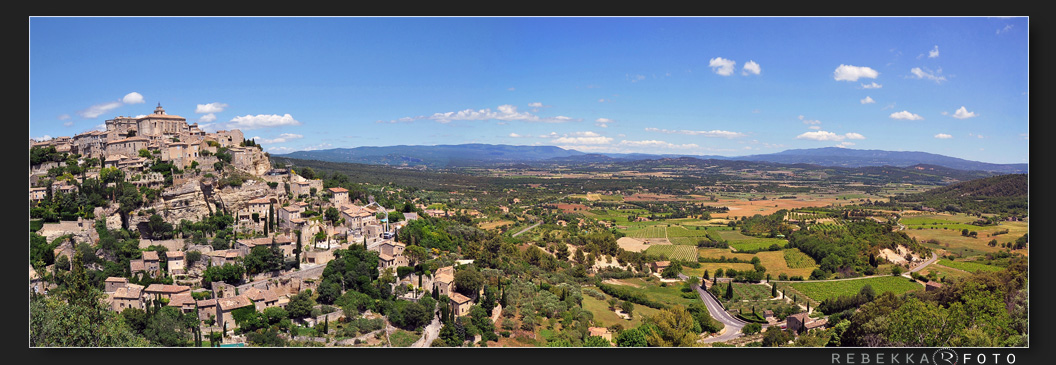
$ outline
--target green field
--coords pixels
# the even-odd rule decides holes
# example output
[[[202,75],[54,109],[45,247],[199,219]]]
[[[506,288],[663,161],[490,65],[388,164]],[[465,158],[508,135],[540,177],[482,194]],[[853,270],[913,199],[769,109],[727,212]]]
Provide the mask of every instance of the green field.
[[[942,259],[937,262],[940,265],[973,273],[979,271],[1001,271],[1003,268],[996,266],[964,261],[951,261],[946,259]]]
[[[641,278],[633,278],[631,279],[620,279],[619,282],[630,284],[627,288],[635,292],[640,292],[646,295],[649,299],[669,305],[679,305],[686,306],[694,302],[699,302],[701,298],[694,296],[691,298],[686,298],[682,296],[682,283],[669,283],[664,286],[657,280],[644,280]],[[649,308],[643,305],[635,304],[635,312],[642,308]]]
[[[630,237],[635,238],[666,238],[666,226],[662,225],[651,225],[649,226],[643,226],[639,228],[633,228],[625,230],[626,234]]]
[[[588,295],[583,295],[582,305],[584,309],[592,313],[595,326],[606,327],[617,324],[621,325],[625,328],[632,328],[636,327],[642,323],[645,317],[655,315],[659,310],[642,305],[636,304],[633,311],[632,318],[629,320],[622,318],[613,311],[608,309],[608,305],[607,300],[612,297],[605,293],[605,300],[601,300]]]
[[[816,266],[814,259],[795,248],[791,248],[783,251],[783,255],[787,266],[790,268],[812,268]]]
[[[670,260],[681,260],[695,262],[697,261],[697,248],[692,246],[682,245],[651,245],[645,252],[646,254],[653,255],[664,255]]]
[[[416,341],[421,337],[412,332],[401,329],[398,329],[389,336],[389,339],[392,347],[409,347]]]
[[[924,289],[922,285],[916,282],[900,276],[882,276],[870,278],[850,280],[828,281],[798,282],[792,282],[788,284],[782,283],[781,286],[790,285],[801,293],[818,302],[839,296],[856,295],[866,284],[871,285],[876,295],[888,291],[900,294],[911,291]]]

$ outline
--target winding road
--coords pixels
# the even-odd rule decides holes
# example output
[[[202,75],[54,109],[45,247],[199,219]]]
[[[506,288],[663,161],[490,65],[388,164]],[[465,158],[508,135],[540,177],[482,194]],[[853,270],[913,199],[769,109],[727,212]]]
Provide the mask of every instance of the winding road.
[[[698,295],[705,304],[709,312],[712,317],[725,325],[722,335],[715,337],[708,338],[702,341],[703,343],[724,342],[743,335],[740,330],[748,323],[730,315],[712,295],[697,285]]]

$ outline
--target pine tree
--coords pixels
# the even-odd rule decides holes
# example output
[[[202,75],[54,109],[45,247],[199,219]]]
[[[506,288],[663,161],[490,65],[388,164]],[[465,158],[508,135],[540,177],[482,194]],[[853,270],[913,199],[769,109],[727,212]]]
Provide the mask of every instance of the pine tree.
[[[730,300],[733,298],[734,294],[732,284],[732,282],[728,283],[726,292],[725,297],[725,299]]]

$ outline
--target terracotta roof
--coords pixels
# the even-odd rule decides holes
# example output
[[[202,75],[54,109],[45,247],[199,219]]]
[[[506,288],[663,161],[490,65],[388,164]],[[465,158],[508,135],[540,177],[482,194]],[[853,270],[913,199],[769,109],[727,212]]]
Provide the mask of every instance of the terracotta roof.
[[[382,253],[379,253],[379,260],[387,262],[395,260],[393,256]]]
[[[123,277],[108,277],[106,280],[105,278],[105,282],[122,282],[127,283],[128,281],[128,279]]]
[[[166,253],[167,259],[171,259],[182,258],[185,256],[183,251],[169,251],[167,252]]]
[[[234,297],[216,299],[217,303],[221,310],[225,311],[239,308],[247,306],[253,305],[252,301],[242,295]]]
[[[471,299],[459,293],[453,291],[449,293],[449,298],[456,303],[460,304],[465,303],[470,301]]]
[[[183,293],[172,295],[169,302],[168,306],[181,307],[185,305],[193,305],[197,303],[193,298],[191,294],[188,292],[187,293]]]
[[[130,272],[134,273],[138,271],[145,271],[145,265],[143,261],[144,260],[130,260]]]
[[[264,300],[264,292],[258,288],[252,287],[243,292],[242,295],[254,302]]]
[[[806,324],[805,326],[807,329],[811,329],[826,325],[827,323],[827,318],[822,318]]]
[[[175,294],[185,292],[189,292],[191,288],[189,286],[166,284],[152,284],[145,289],[146,292],[157,293],[162,293]]]
[[[125,286],[117,289],[114,294],[114,298],[127,299],[140,299],[142,294],[143,286],[136,284],[129,284]]]
[[[208,299],[204,300],[199,300],[196,302],[199,308],[206,307],[211,307],[216,305],[216,299]]]
[[[159,256],[157,252],[155,251],[144,251],[142,255],[143,260],[159,261]]]
[[[610,334],[608,328],[602,327],[589,327],[588,329],[590,336],[601,336],[606,334]]]
[[[254,199],[249,201],[248,203],[251,204],[270,204],[271,202],[269,198],[267,197],[262,197],[260,198]]]
[[[338,187],[334,187],[327,189],[330,191],[336,193],[344,192],[348,192],[348,190],[344,188]]]

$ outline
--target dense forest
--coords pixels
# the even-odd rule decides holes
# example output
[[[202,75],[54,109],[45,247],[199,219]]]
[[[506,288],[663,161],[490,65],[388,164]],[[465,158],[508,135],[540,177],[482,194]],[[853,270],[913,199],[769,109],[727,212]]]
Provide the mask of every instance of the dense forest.
[[[894,197],[891,204],[909,205],[914,204],[942,211],[973,213],[986,213],[1010,215],[1020,217],[1026,217],[1028,212],[1028,176],[1024,174],[1009,174],[961,182],[920,193]]]

